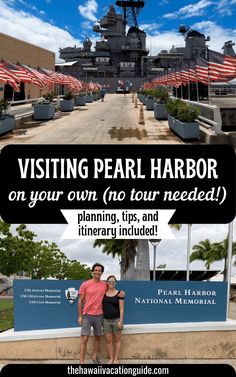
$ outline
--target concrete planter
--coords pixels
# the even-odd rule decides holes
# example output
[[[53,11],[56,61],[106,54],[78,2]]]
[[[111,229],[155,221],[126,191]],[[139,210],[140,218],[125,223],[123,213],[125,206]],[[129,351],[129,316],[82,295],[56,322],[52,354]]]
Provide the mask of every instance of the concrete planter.
[[[75,99],[75,104],[78,106],[85,106],[86,104],[86,96],[79,96],[77,95]]]
[[[157,120],[163,119],[167,119],[167,114],[166,105],[164,104],[158,103],[154,103],[154,115]]]
[[[55,105],[51,103],[49,104],[40,104],[34,105],[34,119],[37,120],[48,120],[53,118],[55,113]]]
[[[60,108],[62,112],[68,112],[73,111],[74,103],[73,99],[69,100],[62,100],[60,103]]]
[[[0,134],[3,134],[7,132],[11,131],[15,128],[16,124],[15,117],[13,116],[4,116],[4,118],[0,119]]]
[[[89,95],[87,95],[86,98],[86,102],[88,103],[92,103],[93,101],[93,95],[91,94]]]
[[[138,99],[139,97],[140,102],[143,102],[144,95],[140,93]]]
[[[148,96],[143,96],[142,101],[144,105],[146,105],[147,97]]]
[[[174,117],[174,122],[172,122],[171,127],[169,124],[170,129],[183,139],[199,139],[200,135],[199,124],[196,122],[188,123],[184,123],[175,118]]]
[[[173,126],[175,122],[176,118],[175,118],[169,114],[167,114],[169,128],[172,129]]]
[[[146,110],[154,110],[154,98],[148,98],[147,96],[146,103]]]

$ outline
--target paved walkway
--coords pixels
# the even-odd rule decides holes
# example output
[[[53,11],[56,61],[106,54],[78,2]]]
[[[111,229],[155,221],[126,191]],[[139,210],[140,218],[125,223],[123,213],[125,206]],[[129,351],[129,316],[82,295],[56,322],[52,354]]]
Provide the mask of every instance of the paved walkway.
[[[121,94],[107,94],[104,103],[100,101],[94,102],[83,107],[76,107],[72,113],[61,113],[57,114],[57,118],[44,123],[34,122],[30,122],[23,127],[28,129],[26,135],[19,135],[0,137],[0,148],[7,144],[22,144],[26,143],[35,144],[185,144],[171,132],[170,132],[166,121],[159,121],[155,120],[153,111],[144,111],[146,125],[143,126],[138,124],[139,109],[135,109],[132,100],[131,94],[124,96]]]

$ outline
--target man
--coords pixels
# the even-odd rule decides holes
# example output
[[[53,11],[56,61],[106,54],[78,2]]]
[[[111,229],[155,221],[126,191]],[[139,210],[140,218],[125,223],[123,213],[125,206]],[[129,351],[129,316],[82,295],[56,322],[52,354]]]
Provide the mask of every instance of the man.
[[[81,331],[80,361],[81,364],[84,364],[87,347],[88,340],[90,335],[91,327],[93,327],[94,333],[94,345],[93,350],[92,359],[94,363],[98,363],[97,357],[97,353],[99,349],[101,332],[102,323],[103,317],[102,300],[105,293],[107,289],[106,283],[100,280],[101,276],[104,271],[104,266],[96,262],[92,267],[93,278],[83,283],[82,284],[79,289],[78,314],[78,321],[82,328]]]
[[[101,102],[104,102],[105,94],[105,88],[102,88],[100,92],[101,100]]]

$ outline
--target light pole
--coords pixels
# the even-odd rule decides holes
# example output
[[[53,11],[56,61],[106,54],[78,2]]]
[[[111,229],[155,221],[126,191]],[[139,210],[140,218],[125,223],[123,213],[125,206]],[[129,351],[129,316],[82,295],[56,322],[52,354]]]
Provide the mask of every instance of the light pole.
[[[157,240],[152,239],[148,241],[152,244],[153,248],[153,279],[151,280],[155,281],[156,279],[156,249],[157,245],[161,242],[161,239],[157,239]]]

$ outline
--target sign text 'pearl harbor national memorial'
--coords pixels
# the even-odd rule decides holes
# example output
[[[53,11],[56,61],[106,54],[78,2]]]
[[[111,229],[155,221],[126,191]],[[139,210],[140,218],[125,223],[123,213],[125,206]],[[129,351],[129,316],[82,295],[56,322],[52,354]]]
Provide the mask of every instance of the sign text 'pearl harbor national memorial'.
[[[118,281],[118,288],[126,291],[125,308],[125,325],[136,324],[171,323],[222,321],[226,321],[226,308],[227,284],[223,282],[200,282],[166,281],[149,282],[143,281]],[[73,280],[14,280],[14,325],[15,331],[48,329],[77,327],[78,311],[77,301],[78,299],[78,289],[83,281]]]

